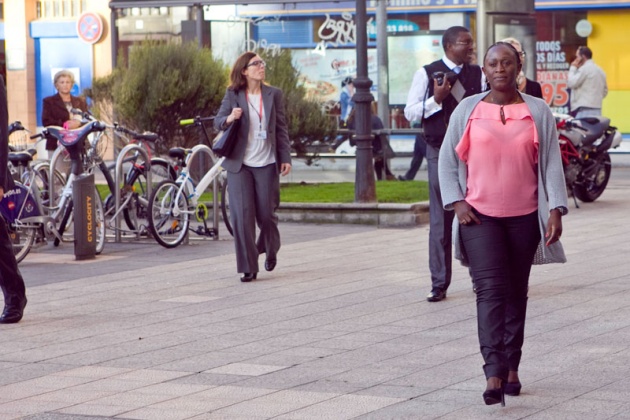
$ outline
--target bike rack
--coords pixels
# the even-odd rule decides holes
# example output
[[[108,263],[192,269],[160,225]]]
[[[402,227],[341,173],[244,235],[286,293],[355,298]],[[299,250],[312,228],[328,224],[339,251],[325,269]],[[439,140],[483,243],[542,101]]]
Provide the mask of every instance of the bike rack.
[[[120,151],[117,158],[115,168],[115,186],[116,186],[114,194],[115,198],[115,242],[119,244],[122,240],[121,229],[121,213],[119,213],[121,202],[120,186],[122,181],[121,177],[122,173],[122,168],[124,157],[131,151],[138,151],[145,161],[146,168],[147,190],[147,196],[150,197],[152,188],[152,176],[150,163],[150,159],[147,152],[141,146],[134,144],[129,144]],[[140,231],[136,231],[137,239],[140,235]]]
[[[213,182],[213,227],[216,232],[216,234],[213,239],[218,241],[219,237],[219,204],[217,191],[219,187],[218,181],[218,177],[214,177]],[[193,147],[191,154],[190,161],[192,161],[195,154],[202,152],[202,151],[208,154],[208,156],[212,158],[216,158],[211,148],[204,144],[198,144]],[[190,235],[187,235],[187,238],[190,238]],[[202,192],[199,192],[201,196]]]

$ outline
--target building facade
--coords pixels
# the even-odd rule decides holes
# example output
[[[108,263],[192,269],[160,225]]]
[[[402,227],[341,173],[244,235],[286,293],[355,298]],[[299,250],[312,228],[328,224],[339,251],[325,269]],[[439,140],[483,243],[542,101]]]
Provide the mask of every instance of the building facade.
[[[212,48],[214,54],[230,64],[241,51],[262,48],[272,53],[291,53],[302,75],[304,84],[312,95],[329,104],[333,113],[341,91],[341,81],[356,73],[354,2],[270,2],[252,1],[245,5],[224,4],[220,1],[148,0],[4,0],[0,26],[0,38],[4,39],[4,50],[0,50],[0,70],[5,78],[8,91],[10,120],[19,120],[32,131],[41,125],[41,98],[56,93],[51,78],[58,69],[67,68],[74,72],[77,80],[76,93],[91,85],[93,79],[110,74],[119,54],[126,54],[134,44],[148,38],[180,42],[193,41]],[[630,112],[625,105],[630,101],[630,82],[623,76],[630,68],[630,52],[627,47],[630,35],[624,26],[630,23],[630,1],[560,0],[536,0],[534,14],[523,17],[534,30],[510,35],[521,36],[526,55],[526,75],[541,81],[545,98],[555,111],[568,112],[567,70],[578,46],[587,44],[593,51],[595,61],[607,72],[609,91],[602,111],[625,133],[630,133]],[[400,112],[414,71],[422,64],[441,57],[440,32],[452,25],[465,25],[476,35],[477,2],[472,0],[389,0],[386,11],[387,51],[384,70],[380,64],[376,43],[379,1],[368,0],[368,65],[375,95],[379,87],[387,86],[392,126],[404,126],[406,122]],[[494,33],[497,39],[504,36],[509,27],[497,20]]]

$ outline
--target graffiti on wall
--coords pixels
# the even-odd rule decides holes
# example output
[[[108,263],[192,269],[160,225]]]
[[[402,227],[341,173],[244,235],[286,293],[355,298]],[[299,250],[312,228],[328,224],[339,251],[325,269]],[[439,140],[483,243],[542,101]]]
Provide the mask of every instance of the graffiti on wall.
[[[341,19],[337,19],[331,18],[329,14],[325,14],[326,18],[323,24],[319,28],[317,33],[321,40],[315,50],[325,50],[326,47],[331,46],[333,47],[344,46],[351,44],[356,44],[356,25],[351,14],[346,12],[341,15]],[[368,20],[367,24],[370,25],[374,19],[373,17]]]
[[[269,43],[264,39],[256,40],[248,39],[243,42],[243,51],[261,51],[265,54],[274,57],[279,56],[282,52],[282,47],[278,44],[273,43]]]

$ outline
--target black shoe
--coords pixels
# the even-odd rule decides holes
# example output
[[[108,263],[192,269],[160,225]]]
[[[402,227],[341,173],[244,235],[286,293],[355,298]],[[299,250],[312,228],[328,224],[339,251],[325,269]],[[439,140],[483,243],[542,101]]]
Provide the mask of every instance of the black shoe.
[[[399,181],[408,181],[408,180],[405,176],[399,175],[398,178]]]
[[[483,394],[483,398],[486,405],[492,405],[500,403],[503,408],[505,405],[505,383],[500,388],[496,389],[486,390]]]
[[[520,393],[522,386],[520,382],[519,380],[519,382],[515,382],[513,383],[507,382],[505,386],[505,394],[511,396],[516,396],[520,395]]]
[[[269,272],[273,271],[277,263],[277,260],[275,259],[267,259],[265,262],[265,270]]]
[[[240,278],[241,282],[250,282],[255,279],[257,278],[257,273],[244,273],[242,277]]]
[[[3,313],[0,316],[0,324],[5,324],[16,323],[20,321],[23,317],[23,311],[26,305],[26,298],[23,303],[19,307],[13,306],[5,306]]]
[[[446,292],[440,288],[434,288],[427,296],[427,301],[432,302],[437,302],[442,300],[446,298]]]

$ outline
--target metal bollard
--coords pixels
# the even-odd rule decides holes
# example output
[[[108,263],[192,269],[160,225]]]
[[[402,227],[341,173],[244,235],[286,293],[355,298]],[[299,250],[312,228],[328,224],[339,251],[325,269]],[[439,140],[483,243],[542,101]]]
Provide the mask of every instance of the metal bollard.
[[[96,226],[95,183],[94,174],[82,174],[76,178],[73,184],[74,237],[74,244],[75,260],[81,260],[94,259],[96,254]]]

